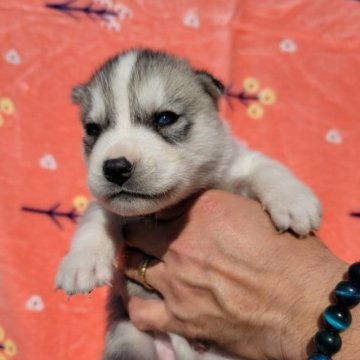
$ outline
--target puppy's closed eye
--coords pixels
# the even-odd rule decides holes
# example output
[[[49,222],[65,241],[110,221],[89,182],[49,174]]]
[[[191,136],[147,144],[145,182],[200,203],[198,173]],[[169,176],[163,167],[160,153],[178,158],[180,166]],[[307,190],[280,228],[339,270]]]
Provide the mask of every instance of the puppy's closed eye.
[[[102,130],[99,124],[92,122],[91,123],[87,123],[85,126],[85,131],[87,136],[94,137],[98,137],[101,133]]]

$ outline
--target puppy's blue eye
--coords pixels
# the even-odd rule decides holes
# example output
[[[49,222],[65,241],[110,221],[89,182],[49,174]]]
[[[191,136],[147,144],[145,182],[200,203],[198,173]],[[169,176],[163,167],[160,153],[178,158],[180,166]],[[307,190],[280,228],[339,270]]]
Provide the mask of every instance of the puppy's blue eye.
[[[179,117],[179,115],[173,112],[169,111],[164,111],[166,112],[162,112],[156,115],[155,120],[155,124],[160,127],[163,127],[171,125],[177,121]]]

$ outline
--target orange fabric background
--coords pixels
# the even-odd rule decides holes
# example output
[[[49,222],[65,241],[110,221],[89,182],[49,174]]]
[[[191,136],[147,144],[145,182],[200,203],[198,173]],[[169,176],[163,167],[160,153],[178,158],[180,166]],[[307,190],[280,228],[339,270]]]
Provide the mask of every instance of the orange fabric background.
[[[47,210],[60,203],[58,211],[68,213],[74,206],[79,214],[88,197],[80,144],[81,131],[77,108],[70,103],[69,94],[72,86],[85,80],[96,67],[115,52],[139,45],[166,50],[189,59],[194,66],[207,69],[231,87],[232,94],[255,90],[255,99],[245,102],[232,98],[222,103],[222,112],[235,134],[249,146],[260,150],[285,163],[317,193],[324,206],[324,218],[319,234],[334,253],[349,262],[360,258],[360,218],[349,214],[360,211],[360,119],[360,2],[353,0],[214,0],[98,1],[92,9],[106,8],[116,12],[105,17],[89,16],[78,10],[69,15],[45,6],[45,0],[0,1],[0,303],[0,359],[39,360],[55,359],[97,360],[101,351],[105,320],[103,307],[106,289],[95,290],[89,298],[77,296],[68,301],[64,295],[53,291],[54,276],[59,262],[68,248],[74,225],[69,218],[54,215],[61,225],[62,229],[47,215],[21,210],[24,206]],[[68,2],[68,6],[86,6],[90,1]],[[264,100],[264,94],[270,94],[270,98]],[[61,0],[48,3],[67,3]]]

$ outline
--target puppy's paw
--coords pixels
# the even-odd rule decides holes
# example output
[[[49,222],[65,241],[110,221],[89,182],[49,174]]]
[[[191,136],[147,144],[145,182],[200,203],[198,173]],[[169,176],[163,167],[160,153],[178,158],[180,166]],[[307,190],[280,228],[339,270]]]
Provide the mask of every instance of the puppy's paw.
[[[87,251],[82,252],[76,251],[67,254],[63,259],[60,265],[56,278],[56,289],[63,289],[66,294],[70,296],[79,293],[89,294],[95,287],[99,287],[105,285],[109,285],[111,281],[114,265],[114,261],[112,257],[106,257],[94,251]]]
[[[268,211],[275,225],[279,231],[285,231],[291,229],[300,236],[304,236],[319,227],[322,215],[321,205],[316,197],[309,188],[299,182],[295,182],[269,191],[262,200],[264,209]]]

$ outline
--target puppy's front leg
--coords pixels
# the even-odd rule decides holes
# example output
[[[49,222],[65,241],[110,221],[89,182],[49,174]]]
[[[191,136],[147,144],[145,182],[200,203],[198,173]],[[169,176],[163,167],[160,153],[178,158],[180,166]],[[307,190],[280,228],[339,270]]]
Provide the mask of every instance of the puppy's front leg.
[[[112,227],[114,226],[109,214],[99,206],[97,202],[93,201],[86,210],[78,226],[74,235],[69,253],[63,259],[60,265],[56,278],[56,287],[64,290],[69,296],[78,293],[88,293],[97,287],[110,283],[115,262],[116,245],[114,240],[111,235],[113,231]],[[121,237],[121,230],[117,235]]]
[[[239,148],[239,153],[230,170],[230,182],[233,189],[240,194],[258,199],[269,213],[274,223],[279,230],[284,231],[290,229],[300,235],[305,235],[319,227],[322,213],[319,201],[310,189],[293,175],[285,166],[265,156],[260,153]]]

